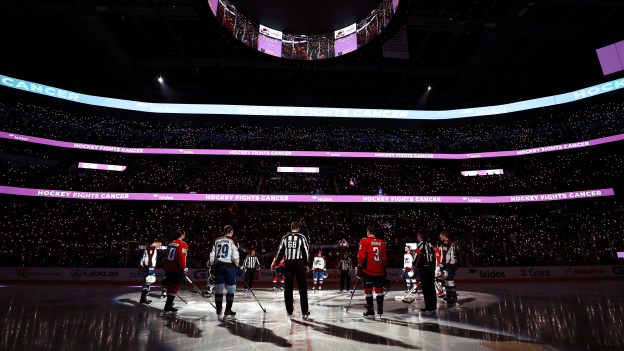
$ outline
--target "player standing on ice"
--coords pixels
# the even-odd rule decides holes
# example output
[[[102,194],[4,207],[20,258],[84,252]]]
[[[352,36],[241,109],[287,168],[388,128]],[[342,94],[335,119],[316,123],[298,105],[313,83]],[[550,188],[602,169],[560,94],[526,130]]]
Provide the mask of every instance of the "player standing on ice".
[[[155,283],[156,277],[154,270],[157,264],[157,258],[158,250],[166,239],[162,238],[157,238],[152,244],[145,249],[140,265],[140,269],[143,273],[144,283],[140,300],[140,304],[148,306],[151,305],[152,301],[147,299],[151,284]],[[163,295],[166,296],[166,289],[164,280],[162,280]]]
[[[337,268],[340,272],[340,292],[342,293],[344,289],[345,285],[344,284],[346,280],[346,286],[347,290],[351,290],[350,289],[351,278],[350,273],[353,268],[353,266],[350,258],[348,258],[348,253],[345,252],[342,259],[340,260]]]
[[[383,315],[383,303],[384,301],[383,288],[385,276],[385,269],[387,262],[385,244],[382,240],[375,238],[377,230],[374,226],[367,227],[367,238],[361,239],[358,252],[358,265],[356,271],[356,276],[361,277],[366,297],[366,304],[367,311],[362,315],[367,316],[375,316],[373,301],[373,289],[376,295],[377,305],[377,314]]]
[[[452,304],[457,302],[457,295],[454,280],[455,271],[458,266],[456,255],[456,247],[455,243],[449,240],[449,233],[446,231],[442,231],[439,236],[442,243],[440,247],[441,251],[441,270],[447,271],[448,277],[446,280],[446,296],[445,301]]]
[[[210,261],[212,268],[211,272],[215,277],[216,288],[215,289],[215,301],[217,309],[217,315],[220,315],[222,311],[223,297],[224,292],[226,292],[226,306],[224,316],[234,316],[236,313],[231,310],[234,299],[234,294],[236,289],[237,271],[239,264],[238,240],[232,237],[234,233],[234,228],[230,225],[226,225],[224,229],[225,236],[220,237],[216,239],[210,254]]]
[[[414,262],[414,258],[410,250],[410,246],[406,246],[405,248],[403,273],[406,284],[407,289],[408,293],[414,286],[418,286],[416,280],[415,275],[413,270]]]
[[[434,247],[435,257],[436,261],[435,276],[436,277],[435,284],[436,292],[438,298],[446,298],[445,294],[446,292],[444,286],[444,275],[448,276],[448,274],[442,274],[441,267],[441,251],[439,247]]]
[[[285,265],[284,261],[285,260],[284,256],[276,267],[277,256],[276,254],[270,268],[273,272],[273,290],[275,293],[276,289],[276,285],[278,278],[281,279],[281,286],[280,290],[284,290],[285,279],[284,270]]]
[[[322,289],[323,279],[326,272],[326,260],[322,255],[322,251],[319,250],[317,256],[313,261],[313,267],[314,271],[313,276],[313,286],[312,291],[314,291],[318,280],[319,286],[319,291]]]
[[[186,265],[186,257],[188,250],[188,245],[183,241],[185,238],[185,232],[179,228],[172,237],[176,238],[168,244],[166,254],[163,263],[163,268],[165,272],[165,277],[167,288],[167,298],[164,309],[164,314],[173,314],[177,313],[177,309],[173,308],[173,302],[184,278],[188,273],[188,269]]]

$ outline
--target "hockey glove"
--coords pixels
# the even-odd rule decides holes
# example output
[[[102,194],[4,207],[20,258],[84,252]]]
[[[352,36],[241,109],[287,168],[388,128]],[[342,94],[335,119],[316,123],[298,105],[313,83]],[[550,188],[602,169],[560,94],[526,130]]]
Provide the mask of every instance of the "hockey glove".
[[[188,268],[184,268],[182,272],[184,277],[186,277],[188,274]]]

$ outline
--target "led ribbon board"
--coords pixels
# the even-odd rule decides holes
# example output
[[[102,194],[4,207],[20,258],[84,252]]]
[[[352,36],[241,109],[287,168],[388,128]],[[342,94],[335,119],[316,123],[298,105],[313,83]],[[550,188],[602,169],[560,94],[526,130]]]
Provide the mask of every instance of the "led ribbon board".
[[[278,167],[276,172],[291,173],[319,173],[319,168],[317,167]]]
[[[358,195],[276,195],[208,194],[150,193],[122,193],[100,192],[86,192],[59,190],[37,189],[0,186],[0,193],[11,195],[91,200],[131,200],[154,201],[158,200],[171,201],[190,201],[201,202],[210,201],[253,202],[283,202],[306,203],[324,203],[328,202],[337,203],[463,203],[467,204],[476,203],[518,203],[603,197],[615,195],[612,188],[560,193],[527,195],[501,196],[488,196],[484,197],[474,196],[380,196]]]
[[[616,135],[587,141],[540,147],[520,150],[461,154],[427,153],[396,153],[374,152],[302,151],[258,150],[235,150],[213,149],[177,149],[155,148],[135,148],[78,143],[59,141],[5,132],[0,132],[0,138],[66,148],[130,154],[166,154],[189,155],[217,155],[240,156],[270,156],[303,157],[379,158],[396,159],[467,159],[518,156],[581,148],[623,140],[624,134]]]
[[[371,118],[390,119],[439,120],[510,113],[571,102],[619,89],[624,88],[624,78],[616,80],[568,93],[502,105],[455,110],[437,111],[400,110],[358,109],[301,107],[267,106],[232,105],[190,104],[162,104],[141,102],[86,95],[0,75],[0,85],[11,88],[90,105],[152,113],[198,114],[219,115],[251,115],[274,116],[309,117]]]
[[[80,162],[78,166],[78,168],[92,169],[104,170],[117,171],[124,171],[126,168],[126,166],[114,165],[109,165],[93,163],[86,163]]]
[[[503,169],[493,169],[491,170],[483,170],[467,171],[463,171],[460,173],[464,176],[475,176],[496,175],[500,175],[504,174]]]

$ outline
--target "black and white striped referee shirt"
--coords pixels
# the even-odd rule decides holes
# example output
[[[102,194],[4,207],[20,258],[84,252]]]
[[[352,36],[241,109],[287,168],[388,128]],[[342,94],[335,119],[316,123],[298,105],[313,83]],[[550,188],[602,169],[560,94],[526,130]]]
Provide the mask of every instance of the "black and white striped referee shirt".
[[[294,260],[303,260],[305,263],[305,265],[309,265],[309,249],[306,237],[302,234],[298,232],[290,232],[285,235],[282,239],[280,243],[277,255],[276,262],[280,261],[282,257],[285,257],[285,261]]]
[[[259,261],[257,257],[257,256],[248,255],[243,262],[243,268],[250,269],[255,269],[259,267],[260,265]]]
[[[417,261],[417,265],[420,266],[426,263],[435,263],[435,253],[433,245],[428,241],[423,240],[417,243],[415,251],[415,255],[414,259]]]

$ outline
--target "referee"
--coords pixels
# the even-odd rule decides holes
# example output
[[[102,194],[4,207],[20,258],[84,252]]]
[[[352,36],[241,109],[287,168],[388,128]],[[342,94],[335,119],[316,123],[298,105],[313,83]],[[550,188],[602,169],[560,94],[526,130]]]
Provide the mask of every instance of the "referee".
[[[415,252],[415,258],[420,274],[421,285],[425,303],[425,307],[421,309],[421,312],[429,314],[436,314],[436,296],[434,283],[435,279],[434,277],[435,271],[435,254],[433,245],[427,240],[425,234],[420,231],[417,235],[418,241]]]
[[[309,272],[309,250],[307,240],[303,234],[299,233],[300,225],[298,221],[291,224],[291,232],[287,233],[282,239],[280,243],[275,262],[279,262],[284,256],[285,262],[285,282],[284,299],[288,316],[291,317],[293,313],[293,287],[295,276],[297,279],[299,290],[302,316],[306,317],[309,316],[307,284],[307,280],[306,273]]]
[[[256,270],[260,265],[258,258],[255,255],[255,249],[251,249],[251,254],[247,256],[243,262],[243,266],[245,274],[245,282],[248,288],[251,292],[252,288]]]

